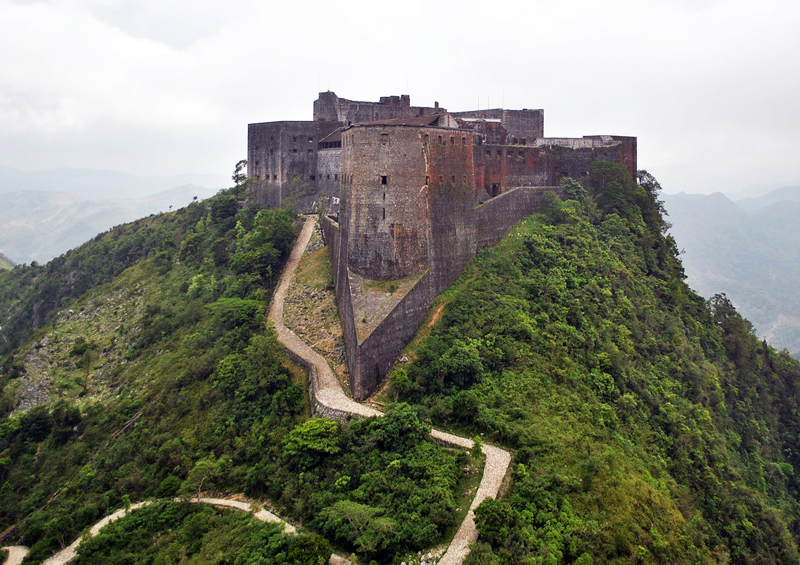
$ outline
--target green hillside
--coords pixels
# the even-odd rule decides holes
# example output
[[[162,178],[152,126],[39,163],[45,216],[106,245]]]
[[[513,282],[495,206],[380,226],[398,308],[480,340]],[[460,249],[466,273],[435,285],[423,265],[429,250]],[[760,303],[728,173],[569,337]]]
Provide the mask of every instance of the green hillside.
[[[427,437],[430,429],[410,408],[399,406],[380,420],[369,419],[346,425],[310,418],[304,373],[287,360],[271,329],[265,327],[265,309],[296,235],[295,216],[288,211],[239,206],[229,193],[184,209],[122,226],[43,266],[23,267],[0,275],[0,311],[5,316],[0,367],[0,525],[8,541],[31,546],[30,562],[40,563],[100,518],[132,501],[193,495],[205,491],[272,501],[282,515],[326,536],[305,533],[294,541],[272,531],[259,535],[271,548],[294,547],[294,559],[273,562],[312,563],[330,544],[385,562],[400,552],[432,547],[455,525],[471,469],[481,468],[468,452],[444,449]],[[93,542],[91,552],[134,552],[142,532],[120,539],[114,536]],[[178,536],[171,551],[191,556],[206,550],[187,533]],[[202,523],[209,536],[229,536],[226,525],[204,515],[190,520]],[[243,543],[236,557],[246,560],[253,548]],[[347,526],[354,519],[361,527]]]
[[[648,177],[645,189],[632,184],[624,170],[602,163],[592,167],[592,193],[588,196],[575,184],[567,183],[571,201],[548,200],[544,212],[521,223],[498,247],[480,253],[453,288],[439,299],[445,306],[441,319],[406,352],[413,361],[390,375],[398,398],[416,403],[435,422],[515,449],[510,483],[498,501],[488,499],[475,512],[481,540],[467,563],[798,563],[800,535],[798,484],[800,444],[797,382],[800,377],[799,362],[754,338],[750,326],[722,296],[707,303],[686,286],[673,239],[666,238],[656,196],[657,183]]]
[[[14,263],[4,255],[0,252],[0,270],[6,270],[11,269],[14,267]]]

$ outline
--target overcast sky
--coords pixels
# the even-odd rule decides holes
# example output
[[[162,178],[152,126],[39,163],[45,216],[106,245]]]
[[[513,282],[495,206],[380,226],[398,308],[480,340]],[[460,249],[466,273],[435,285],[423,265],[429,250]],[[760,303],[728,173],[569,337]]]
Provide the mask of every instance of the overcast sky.
[[[638,135],[639,165],[654,174],[668,192],[723,192],[733,197],[800,182],[800,3],[795,0],[585,0],[351,2],[212,0],[58,0],[41,2],[0,0],[0,164],[30,171],[62,167],[113,169],[137,174],[230,173],[236,161],[245,157],[248,122],[310,119],[316,93],[329,89],[348,99],[375,100],[382,95],[409,93],[414,105],[440,104],[453,111],[490,107],[544,108],[546,136]]]

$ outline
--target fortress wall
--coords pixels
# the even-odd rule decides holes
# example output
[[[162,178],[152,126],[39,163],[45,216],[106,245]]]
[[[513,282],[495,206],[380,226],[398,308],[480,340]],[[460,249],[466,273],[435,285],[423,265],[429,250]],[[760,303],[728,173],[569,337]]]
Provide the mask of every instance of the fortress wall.
[[[354,101],[338,97],[335,93],[329,91],[319,93],[319,97],[314,103],[314,121],[342,121],[347,125],[366,122],[444,113],[446,109],[437,107],[416,107],[410,105],[410,95],[380,97],[380,102]]]
[[[348,266],[355,272],[369,279],[379,280],[404,278],[418,273],[427,268],[428,249],[427,206],[425,195],[425,159],[422,151],[423,141],[421,128],[397,126],[376,125],[353,127],[343,132],[342,172],[348,179],[342,191],[341,223],[348,226]]]
[[[347,249],[344,229],[330,218],[326,216],[320,221],[324,239],[329,248],[332,269],[336,293],[338,311],[343,330],[343,340],[345,344],[345,352],[351,390],[355,394],[358,381],[354,376],[360,374],[357,370],[359,354],[358,341],[347,264]]]
[[[437,291],[434,278],[429,271],[420,280],[375,329],[357,348],[357,360],[350,379],[353,396],[359,401],[368,397],[379,387],[394,364],[397,358],[422,324],[432,303],[441,291]],[[357,379],[352,375],[360,375]]]
[[[632,177],[636,180],[636,143],[635,139],[631,142],[621,141],[614,144],[590,148],[586,147],[573,149],[568,147],[553,146],[548,149],[552,155],[550,158],[554,168],[553,184],[558,184],[564,176],[572,178],[587,186],[591,164],[595,161],[607,161],[620,163],[626,166]]]
[[[559,187],[520,187],[511,190],[495,198],[488,201],[476,209],[477,221],[477,248],[482,249],[496,245],[501,239],[507,235],[516,224],[526,217],[539,211],[543,195],[547,192],[554,192],[563,199],[563,190]]]
[[[317,185],[319,189],[319,198],[324,200],[323,205],[326,212],[332,214],[338,214],[341,182],[340,180],[341,162],[341,148],[329,148],[319,150],[317,156],[317,175],[318,173]]]
[[[544,133],[544,111],[540,109],[536,110],[503,110],[502,117],[502,123],[508,132],[510,137],[506,142],[513,145],[519,144],[524,145],[532,145],[535,139],[543,137]]]
[[[555,161],[552,157],[549,150],[528,146],[516,146],[491,144],[484,144],[476,148],[476,171],[480,172],[484,190],[488,196],[495,196],[511,188],[522,186],[544,186],[556,184],[554,170]]]
[[[473,136],[469,132],[449,131],[441,144],[431,135],[431,142],[428,148],[429,160],[428,176],[431,180],[427,197],[429,240],[428,264],[430,268],[429,276],[432,280],[432,300],[454,282],[476,253],[475,223],[475,205],[476,193],[475,176],[471,172],[474,168]]]
[[[309,212],[314,210],[320,189],[318,185],[317,156],[319,140],[341,126],[339,122],[323,123],[304,121],[285,121],[254,124],[248,125],[248,176],[255,181],[252,199],[258,202],[273,206],[280,206],[287,198],[291,199],[293,205],[301,212]]]

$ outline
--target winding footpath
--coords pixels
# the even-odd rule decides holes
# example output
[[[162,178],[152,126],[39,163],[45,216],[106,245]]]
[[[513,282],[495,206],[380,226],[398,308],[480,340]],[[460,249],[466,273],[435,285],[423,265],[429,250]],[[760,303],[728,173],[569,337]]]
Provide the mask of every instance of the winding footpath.
[[[279,340],[294,357],[302,361],[309,369],[317,405],[329,414],[349,414],[362,417],[383,416],[382,412],[359,404],[348,397],[326,360],[283,324],[283,310],[286,293],[316,226],[316,216],[308,216],[297,242],[292,251],[269,310],[269,318],[273,320]],[[438,565],[456,565],[462,563],[469,552],[469,545],[477,540],[478,533],[474,521],[474,509],[487,497],[496,497],[510,462],[510,454],[505,450],[489,445],[483,445],[482,450],[486,457],[483,477],[467,514],[442,558],[438,561]],[[266,522],[283,523],[285,534],[297,533],[294,527],[267,510],[252,511],[251,503],[228,499],[202,497],[189,499],[189,502],[230,508],[252,513],[256,519]],[[92,526],[87,536],[92,538],[106,525],[123,517],[129,512],[158,501],[143,501],[130,506],[128,510],[120,509],[102,519]],[[42,565],[65,565],[77,556],[76,550],[83,538],[78,538],[70,545],[44,561]],[[475,445],[472,440],[433,429],[430,435],[439,442],[468,449]],[[22,546],[6,546],[9,553],[4,565],[19,565],[29,552],[29,548]],[[340,556],[333,554],[329,564],[339,564],[348,562]]]
[[[296,534],[296,528],[269,511],[262,509],[255,511],[249,502],[218,498],[201,497],[188,499],[190,503],[208,504],[212,506],[230,508],[236,510],[252,513],[255,518],[263,522],[280,523],[284,524],[283,534]],[[90,528],[89,532],[85,537],[95,537],[103,527],[125,516],[130,512],[159,501],[151,500],[133,504],[127,509],[120,509],[104,517]],[[71,544],[44,561],[42,565],[65,565],[77,556],[77,549],[84,537],[79,537]],[[9,550],[9,556],[6,560],[4,565],[19,565],[29,552],[29,548],[22,546],[9,546],[4,548]],[[175,503],[182,500],[178,498],[174,498]]]
[[[317,404],[330,413],[346,413],[364,417],[384,415],[378,411],[355,402],[346,395],[333,371],[325,359],[305,343],[293,332],[285,326],[283,319],[284,302],[288,288],[294,277],[298,266],[316,226],[316,216],[307,216],[303,228],[282,275],[269,310],[269,318],[273,320],[279,340],[293,356],[300,359],[309,369]],[[478,534],[474,520],[474,509],[487,497],[496,497],[510,463],[510,453],[495,446],[483,445],[482,450],[486,457],[483,477],[466,516],[442,558],[438,561],[439,565],[454,565],[462,563],[469,552],[469,545],[477,540]],[[472,440],[433,429],[431,436],[439,442],[469,449],[474,445]]]

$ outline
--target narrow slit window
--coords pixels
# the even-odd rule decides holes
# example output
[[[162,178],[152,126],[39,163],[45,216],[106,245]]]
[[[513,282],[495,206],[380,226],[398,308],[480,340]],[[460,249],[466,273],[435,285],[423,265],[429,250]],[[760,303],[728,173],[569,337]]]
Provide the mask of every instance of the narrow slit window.
[[[425,184],[428,185],[430,184],[430,176],[426,176],[425,179]]]
[[[466,138],[464,137],[462,137],[461,140],[462,147],[465,147],[466,145]]]
[[[443,143],[442,138],[442,136],[438,136],[438,143],[441,145]]]
[[[450,138],[450,145],[453,146],[454,146],[455,139],[452,135]]]
[[[383,185],[387,185],[388,178],[387,175],[380,175],[380,184]]]
[[[383,220],[387,219],[386,218],[386,214],[385,209],[384,207],[382,211],[383,215]]]

